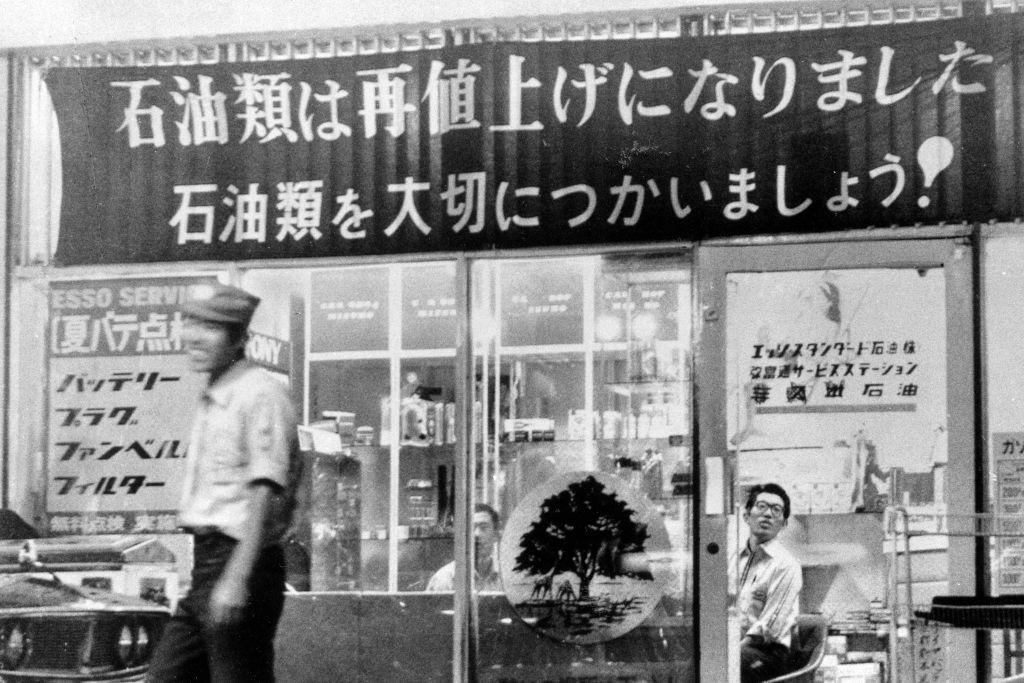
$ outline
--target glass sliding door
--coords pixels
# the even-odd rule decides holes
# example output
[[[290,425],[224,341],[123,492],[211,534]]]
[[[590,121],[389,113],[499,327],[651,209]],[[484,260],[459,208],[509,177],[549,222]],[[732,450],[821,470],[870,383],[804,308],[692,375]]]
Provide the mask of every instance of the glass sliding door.
[[[974,678],[973,634],[951,631],[933,634],[942,647],[926,654],[920,642],[907,643],[904,628],[889,634],[887,610],[897,609],[897,623],[906,624],[910,607],[896,598],[906,595],[902,561],[894,567],[884,511],[897,504],[921,524],[943,524],[944,516],[974,512],[973,399],[971,360],[970,248],[955,241],[704,248],[701,253],[702,304],[705,311],[702,345],[708,352],[700,371],[707,421],[701,421],[704,455],[724,460],[728,506],[722,552],[705,563],[722,562],[729,583],[712,579],[705,585],[712,604],[729,592],[730,671],[737,674],[739,642],[753,618],[743,604],[749,583],[739,568],[751,536],[759,538],[767,522],[745,508],[751,488],[768,483],[780,484],[789,496],[789,512],[776,539],[802,568],[798,613],[823,615],[831,624],[830,632],[845,644],[827,667],[840,679],[855,669],[867,675],[909,677],[910,647],[919,649],[918,665],[945,672],[943,678]],[[927,604],[934,594],[975,594],[974,539],[941,536],[918,539],[912,547],[914,602]]]
[[[692,567],[693,482],[690,366],[691,268],[687,253],[475,261],[471,269],[471,326],[473,342],[472,506],[476,528],[474,585],[477,626],[476,672],[484,680],[547,676],[623,676],[685,681],[694,678]]]

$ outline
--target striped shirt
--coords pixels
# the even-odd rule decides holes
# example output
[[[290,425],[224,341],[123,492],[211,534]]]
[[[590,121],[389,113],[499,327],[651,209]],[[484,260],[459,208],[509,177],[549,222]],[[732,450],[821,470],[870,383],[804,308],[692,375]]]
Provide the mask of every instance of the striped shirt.
[[[738,580],[739,591],[736,603],[741,616],[741,631],[744,636],[760,636],[766,642],[777,642],[789,648],[799,608],[799,594],[802,587],[801,568],[798,561],[775,538],[752,551],[746,542],[734,563],[730,563],[730,569]]]

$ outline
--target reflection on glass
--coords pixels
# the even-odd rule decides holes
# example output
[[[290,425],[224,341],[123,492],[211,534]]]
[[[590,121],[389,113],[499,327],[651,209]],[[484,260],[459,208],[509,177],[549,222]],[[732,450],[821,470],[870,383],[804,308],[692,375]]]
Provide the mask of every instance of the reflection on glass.
[[[453,560],[453,540],[455,469],[454,396],[455,376],[453,360],[417,360],[405,360],[401,365],[402,388],[400,393],[398,484],[398,587],[399,591],[426,590],[434,571]]]
[[[305,358],[305,423],[300,431],[306,465],[294,541],[294,575],[309,575],[294,588],[333,591],[423,591],[433,571],[452,560],[452,542],[455,430],[455,336],[458,319],[455,297],[455,266],[450,262],[362,266],[306,272],[297,286],[295,276],[280,278],[302,304],[271,317],[290,322],[294,334],[303,334]],[[273,286],[275,277],[257,278],[266,286]],[[282,299],[271,289],[267,301]]]
[[[387,589],[389,511],[386,498],[372,493],[388,489],[391,450],[381,442],[384,431],[374,433],[383,402],[388,394],[388,362],[384,360],[352,360],[345,362],[318,362],[310,364],[310,424],[315,439],[307,452],[306,473],[309,489],[308,524],[311,590],[383,590]],[[338,433],[333,443],[320,433]]]
[[[552,637],[541,644],[563,637],[585,649],[567,657],[588,657],[586,647],[601,647],[612,662],[664,662],[666,670],[687,679],[693,663],[691,570],[692,496],[690,381],[690,270],[685,257],[675,254],[664,257],[639,256],[542,259],[474,263],[472,324],[475,335],[474,477],[476,502],[493,506],[503,528],[533,536],[502,540],[498,557],[506,599],[493,600],[484,589],[480,596],[480,671],[515,671],[527,676],[539,657],[567,658],[564,650],[532,643],[526,651],[503,623],[524,622]],[[553,543],[546,532],[559,527],[553,521],[524,522],[524,515],[556,515],[560,505],[569,505],[566,520],[576,521],[557,533],[596,533],[570,501],[588,490],[594,505],[607,498],[609,511],[636,500],[615,533],[598,541],[592,562],[572,563],[569,540]],[[627,621],[631,606],[643,603],[639,596],[614,598],[610,586],[658,579],[652,614],[638,625]],[[584,613],[604,614],[605,625],[597,628]],[[606,642],[617,627],[629,632]],[[641,511],[650,522],[638,522]]]

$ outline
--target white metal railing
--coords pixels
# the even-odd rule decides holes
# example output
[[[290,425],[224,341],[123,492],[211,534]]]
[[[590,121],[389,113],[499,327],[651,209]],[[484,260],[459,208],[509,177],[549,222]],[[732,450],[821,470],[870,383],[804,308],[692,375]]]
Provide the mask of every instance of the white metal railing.
[[[870,4],[843,6],[803,7],[796,5],[746,6],[734,9],[706,10],[662,16],[590,18],[511,23],[434,26],[418,30],[402,30],[295,38],[286,36],[167,45],[129,44],[88,48],[78,46],[58,47],[44,52],[37,49],[23,51],[32,65],[40,69],[52,66],[163,66],[307,59],[438,49],[448,46],[500,42],[544,42],[637,39],[674,39],[690,37],[802,31],[955,19],[964,15],[964,0],[909,0],[903,4],[884,6]],[[986,0],[981,8],[986,14],[1020,12],[1024,6],[1024,0]]]
[[[988,569],[993,576],[997,576],[1004,561],[1003,549],[994,543],[999,539],[1019,540],[1024,538],[1024,519],[1018,514],[984,513],[950,513],[943,511],[910,510],[901,506],[891,506],[885,509],[883,521],[889,554],[887,587],[888,607],[890,611],[889,642],[891,667],[895,667],[899,657],[899,634],[905,629],[911,671],[919,672],[915,630],[928,621],[916,615],[915,608],[925,606],[915,604],[913,591],[915,575],[912,566],[913,552],[912,539],[926,537],[954,537],[984,539],[988,544]],[[1005,609],[1020,609],[1014,605]],[[1018,559],[1014,550],[1012,560]],[[993,625],[989,628],[1006,628]],[[901,574],[901,554],[903,558]],[[973,626],[964,628],[981,628]]]

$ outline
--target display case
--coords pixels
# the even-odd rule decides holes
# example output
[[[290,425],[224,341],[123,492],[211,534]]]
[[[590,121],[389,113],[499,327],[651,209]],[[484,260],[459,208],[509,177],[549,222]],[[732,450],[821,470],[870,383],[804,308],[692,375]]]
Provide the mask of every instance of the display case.
[[[550,475],[552,468],[612,471],[635,482],[653,501],[690,495],[691,397],[689,358],[689,274],[681,259],[609,257],[598,259],[540,261],[482,264],[476,281],[480,287],[476,329],[485,331],[477,344],[478,381],[490,430],[491,451],[500,457],[477,472],[492,488],[480,490],[484,498],[503,494],[501,502],[507,513],[533,483]]]
[[[308,390],[305,402],[307,428],[337,432],[320,449],[310,442],[306,482],[309,492],[309,521],[310,587],[314,590],[384,591],[394,592],[423,590],[433,570],[451,560],[455,461],[454,365],[455,343],[454,264],[429,263],[322,270],[310,273],[308,300]]]

